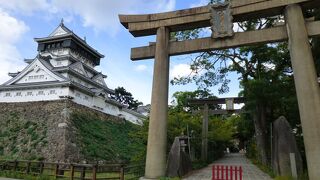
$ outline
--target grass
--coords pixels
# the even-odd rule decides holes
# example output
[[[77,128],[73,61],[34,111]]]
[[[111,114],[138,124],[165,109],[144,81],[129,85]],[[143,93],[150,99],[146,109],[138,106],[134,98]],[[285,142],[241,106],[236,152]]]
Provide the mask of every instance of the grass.
[[[14,178],[18,179],[31,180],[54,180],[54,178],[49,176],[44,175],[36,176],[24,174],[19,173],[15,172],[7,171],[0,171],[0,177]]]
[[[255,165],[261,170],[266,173],[271,177],[274,178],[276,177],[274,172],[273,171],[271,167],[264,165],[259,161],[255,159],[250,158],[251,162]]]
[[[273,179],[278,180],[294,180],[296,179],[291,176],[278,176]],[[309,180],[308,175],[309,174],[305,173],[303,174],[297,178],[299,179],[297,180]]]
[[[293,177],[289,176],[278,176],[273,179],[275,180],[295,180]]]
[[[254,165],[255,165],[261,170],[266,173],[271,177],[276,180],[296,180],[291,176],[276,176],[274,172],[271,167],[261,164],[258,160],[250,158],[250,159]],[[301,180],[309,180],[308,175],[306,172],[305,173],[299,176],[298,179]]]
[[[48,171],[45,171],[43,175],[38,175],[26,174],[17,172],[9,171],[0,171],[0,177],[14,178],[18,179],[31,180],[53,180],[57,179],[53,176],[52,177],[52,173]],[[97,178],[113,178],[115,179],[120,177],[119,173],[97,173]],[[70,172],[65,172],[64,175],[65,177],[58,179],[70,179]],[[125,179],[134,179],[135,176],[131,174],[127,174],[129,175],[125,175]],[[75,172],[74,174],[74,178],[80,178],[80,172]],[[88,172],[86,172],[86,177],[84,178],[90,178],[92,177],[92,173]],[[165,180],[180,180],[176,178],[171,178],[169,179],[162,179]]]
[[[130,161],[130,158],[136,153],[140,151],[143,146],[140,139],[132,138],[130,135],[130,133],[134,132],[138,126],[127,121],[119,122],[115,122],[111,120],[105,119],[99,119],[99,117],[85,114],[77,112],[73,114],[71,120],[76,129],[77,136],[77,145],[79,143],[82,154],[89,160],[97,160],[114,161],[112,162],[121,161]]]
[[[192,164],[192,169],[194,170],[201,169],[208,166],[210,164],[205,162],[198,160],[200,161],[193,161]]]

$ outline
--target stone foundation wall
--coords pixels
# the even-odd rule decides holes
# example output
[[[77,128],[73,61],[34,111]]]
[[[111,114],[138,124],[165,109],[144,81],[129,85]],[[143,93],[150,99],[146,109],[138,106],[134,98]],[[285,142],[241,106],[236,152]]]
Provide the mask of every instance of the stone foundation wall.
[[[81,162],[84,158],[80,152],[80,148],[76,141],[76,130],[73,126],[70,120],[70,116],[72,112],[79,112],[84,113],[98,117],[102,119],[106,119],[120,123],[125,121],[124,120],[114,116],[108,115],[75,103],[69,100],[61,100],[57,101],[28,102],[20,103],[0,103],[0,157],[8,158],[27,159],[39,159],[49,161],[72,162]]]

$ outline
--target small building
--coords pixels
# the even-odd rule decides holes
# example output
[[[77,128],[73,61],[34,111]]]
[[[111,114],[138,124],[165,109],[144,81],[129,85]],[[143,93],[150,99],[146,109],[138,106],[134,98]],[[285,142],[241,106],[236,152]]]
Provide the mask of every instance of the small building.
[[[59,25],[48,37],[34,39],[38,44],[38,55],[33,59],[24,59],[28,65],[21,72],[13,73],[8,73],[12,78],[0,86],[0,103],[30,102],[39,101],[52,101],[64,99],[69,99],[74,102],[98,111],[115,116],[123,118],[134,123],[139,123],[145,116],[139,113],[129,109],[116,101],[110,98],[110,94],[115,92],[107,86],[104,80],[107,76],[93,69],[99,65],[101,60],[104,56],[85,42],[87,41],[79,37],[64,25],[63,20]]]

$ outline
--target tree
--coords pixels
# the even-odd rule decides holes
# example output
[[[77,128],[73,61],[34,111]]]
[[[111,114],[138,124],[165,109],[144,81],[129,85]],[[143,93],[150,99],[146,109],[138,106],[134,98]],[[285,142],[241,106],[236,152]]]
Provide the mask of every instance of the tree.
[[[203,91],[198,90],[191,92],[177,92],[173,94],[174,100],[174,105],[169,107],[168,116],[168,122],[167,137],[168,141],[167,152],[169,152],[175,137],[183,135],[187,135],[191,136],[191,147],[196,159],[200,159],[201,149],[202,120],[201,114],[193,114],[190,110],[190,106],[187,102],[187,99],[192,98],[198,97],[199,98],[214,97],[211,93]],[[209,154],[209,160],[213,160],[213,158],[218,158],[222,156],[225,148],[236,133],[235,125],[234,121],[228,118],[223,120],[221,117],[211,116],[209,119],[209,135],[208,139],[209,143],[207,148],[212,151]],[[147,141],[149,120],[146,120],[138,131],[131,135],[134,137],[142,140],[146,147]],[[144,150],[134,158],[135,161],[139,161],[144,160],[146,151]],[[198,108],[195,105],[194,108]]]
[[[135,100],[131,93],[127,91],[123,87],[119,87],[115,89],[115,93],[111,95],[111,98],[115,100],[128,107],[128,109],[136,110],[138,107],[138,106],[143,104],[143,103],[137,100]]]
[[[170,103],[175,104],[174,109],[178,111],[183,111],[190,112],[193,110],[199,110],[199,105],[191,105],[189,104],[189,100],[194,99],[213,98],[217,98],[211,94],[210,91],[204,90],[199,90],[201,89],[190,92],[191,91],[179,91],[174,93],[173,96],[174,100]],[[215,106],[210,105],[211,110],[212,109],[216,109],[221,107],[220,106],[214,105]]]

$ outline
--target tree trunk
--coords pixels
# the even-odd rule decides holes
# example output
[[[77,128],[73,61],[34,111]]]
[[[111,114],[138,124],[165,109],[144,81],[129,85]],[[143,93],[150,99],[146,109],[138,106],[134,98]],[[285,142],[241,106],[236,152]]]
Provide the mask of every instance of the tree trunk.
[[[266,116],[266,107],[264,104],[260,103],[258,103],[256,109],[256,111],[253,118],[254,118],[255,131],[258,156],[260,160],[263,165],[267,165],[268,164],[267,151],[266,153],[267,147],[267,135]]]

